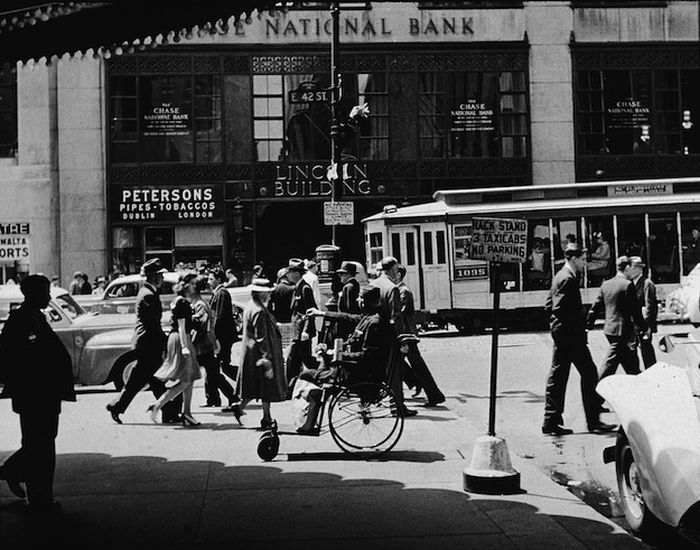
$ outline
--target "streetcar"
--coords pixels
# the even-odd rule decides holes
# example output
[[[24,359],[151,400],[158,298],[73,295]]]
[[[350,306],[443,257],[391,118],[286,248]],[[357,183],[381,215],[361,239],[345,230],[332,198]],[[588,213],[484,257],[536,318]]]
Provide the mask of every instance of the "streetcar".
[[[433,202],[403,207],[388,205],[379,213],[363,220],[368,271],[386,255],[393,255],[407,268],[406,281],[413,291],[424,321],[455,325],[463,333],[483,331],[491,322],[495,284],[500,285],[501,320],[504,326],[546,327],[544,304],[553,276],[564,263],[564,248],[568,242],[576,242],[587,249],[586,269],[581,280],[582,300],[587,307],[592,303],[603,280],[615,275],[615,258],[623,254],[643,257],[648,274],[656,284],[659,302],[663,305],[665,296],[680,287],[694,267],[700,262],[700,177],[674,178],[448,190],[435,191]],[[527,223],[527,260],[523,263],[502,264],[497,282],[488,263],[469,257],[473,217],[526,219]]]

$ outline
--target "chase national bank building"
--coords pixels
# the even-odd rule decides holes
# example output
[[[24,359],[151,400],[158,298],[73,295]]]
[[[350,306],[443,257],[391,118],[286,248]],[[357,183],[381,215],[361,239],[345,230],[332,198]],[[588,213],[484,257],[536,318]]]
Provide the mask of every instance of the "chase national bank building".
[[[323,204],[330,199],[330,110],[324,92],[330,85],[331,16],[326,2],[301,2],[299,7],[285,12],[262,13],[230,27],[190,33],[153,48],[103,59],[84,56],[17,68],[15,148],[1,147],[0,178],[6,198],[0,206],[0,223],[28,223],[29,257],[10,268],[61,274],[64,284],[75,269],[101,275],[115,269],[132,273],[149,257],[159,256],[169,268],[178,263],[220,262],[242,274],[260,259],[274,271],[291,256],[310,257],[318,245],[331,242],[331,227],[324,225]],[[337,200],[353,201],[355,226],[338,226],[337,242],[345,259],[365,260],[360,219],[380,211],[385,205],[427,202],[438,189],[593,181],[602,174],[607,179],[700,174],[700,86],[697,1],[627,1],[341,2],[340,30],[341,116],[346,118],[353,106],[367,102],[370,115],[343,133],[343,185]]]

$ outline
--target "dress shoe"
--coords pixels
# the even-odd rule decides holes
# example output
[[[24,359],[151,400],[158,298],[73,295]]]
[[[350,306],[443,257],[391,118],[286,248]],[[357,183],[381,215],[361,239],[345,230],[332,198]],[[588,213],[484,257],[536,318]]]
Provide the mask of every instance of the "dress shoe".
[[[154,403],[147,408],[147,412],[149,412],[151,421],[155,424],[157,424],[157,415],[158,411],[155,406]]]
[[[11,492],[17,497],[22,499],[26,498],[26,493],[19,480],[12,476],[7,474],[5,467],[1,467],[0,470],[0,478],[6,481]]]
[[[601,406],[599,410],[602,413],[607,413],[611,412],[609,408],[602,406]]]
[[[263,418],[260,423],[261,429],[266,430],[272,430],[277,428],[277,424],[276,420],[272,419],[267,419]]]
[[[403,408],[403,416],[404,418],[408,417],[412,417],[417,415],[418,413],[418,411],[414,409]]]
[[[612,424],[608,424],[601,422],[599,422],[594,424],[588,425],[588,431],[591,433],[608,433],[616,430],[617,426]]]
[[[554,426],[542,426],[542,433],[546,435],[554,435],[556,436],[569,435],[573,433],[573,430],[564,427],[559,425]]]
[[[119,417],[120,413],[116,410],[114,405],[113,404],[109,404],[105,406],[107,407],[106,408],[109,412],[113,420],[118,424],[122,424],[122,422],[120,418]]]
[[[444,397],[433,401],[428,401],[422,406],[430,408],[435,407],[445,402],[445,398]]]
[[[242,424],[241,417],[245,414],[241,408],[239,404],[232,404],[227,407],[221,409],[222,412],[230,412],[234,414],[234,416],[239,424]]]
[[[306,428],[301,427],[296,429],[296,432],[301,435],[307,435],[318,436],[320,433],[320,428],[316,427],[308,428]]]

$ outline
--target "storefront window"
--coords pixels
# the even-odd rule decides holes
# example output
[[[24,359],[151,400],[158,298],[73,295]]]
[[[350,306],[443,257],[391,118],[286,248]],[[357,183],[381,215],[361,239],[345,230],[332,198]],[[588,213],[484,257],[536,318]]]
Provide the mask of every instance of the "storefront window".
[[[700,71],[668,68],[656,70],[577,70],[577,92],[576,96],[578,139],[579,154],[641,155],[648,154],[687,154],[700,153],[700,137],[696,122],[700,112],[700,100],[696,92],[700,82]]]
[[[195,159],[199,163],[217,163],[222,161],[222,104],[221,77],[217,75],[188,76],[113,76],[110,80],[110,150],[113,163],[192,163]]]
[[[141,228],[135,227],[117,227],[113,229],[113,252],[112,271],[117,271],[123,274],[137,273],[143,261],[143,253],[141,232]]]
[[[525,76],[523,72],[505,72],[418,73],[418,110],[421,158],[502,157],[523,157],[527,155],[527,106]]]
[[[678,244],[678,232],[675,216],[661,216],[649,215],[649,244],[650,276],[654,282],[679,282],[680,270]]]

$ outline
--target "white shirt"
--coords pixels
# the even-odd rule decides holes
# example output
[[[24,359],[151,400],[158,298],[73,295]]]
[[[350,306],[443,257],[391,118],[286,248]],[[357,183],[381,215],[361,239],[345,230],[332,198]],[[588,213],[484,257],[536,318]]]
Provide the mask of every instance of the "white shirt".
[[[322,298],[318,276],[314,273],[310,271],[306,271],[302,278],[311,286],[313,293],[314,299],[316,303],[317,308],[321,309],[322,305],[321,300]]]

